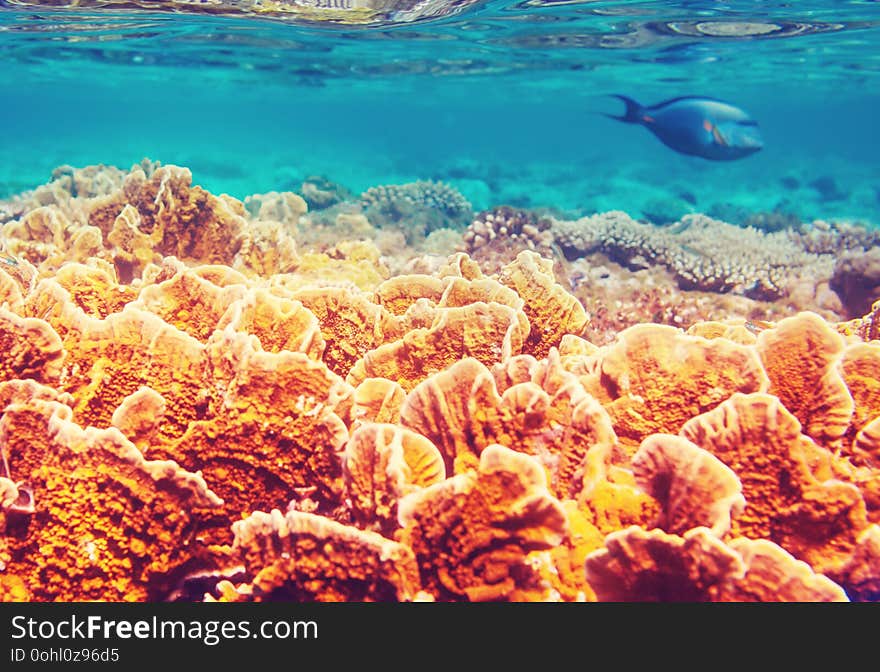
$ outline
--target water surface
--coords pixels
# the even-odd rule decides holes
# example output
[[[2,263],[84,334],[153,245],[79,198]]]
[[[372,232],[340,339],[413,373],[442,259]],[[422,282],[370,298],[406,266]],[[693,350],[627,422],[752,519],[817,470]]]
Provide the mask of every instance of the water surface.
[[[372,185],[430,178],[451,182],[480,208],[503,204],[552,208],[578,214],[617,208],[659,221],[697,210],[735,218],[746,212],[778,211],[800,217],[880,222],[880,178],[876,113],[880,99],[880,34],[877,2],[509,2],[348,3],[193,3],[82,2],[74,9],[58,3],[0,2],[0,91],[4,122],[0,128],[0,198],[47,181],[54,166],[105,163],[126,168],[144,157],[191,167],[197,184],[236,196],[297,187],[306,175],[321,174],[358,192]],[[718,163],[675,154],[641,128],[619,124],[598,114],[620,110],[608,93],[623,93],[648,103],[690,93],[720,97],[744,106],[760,123],[766,145],[760,153],[738,162]]]

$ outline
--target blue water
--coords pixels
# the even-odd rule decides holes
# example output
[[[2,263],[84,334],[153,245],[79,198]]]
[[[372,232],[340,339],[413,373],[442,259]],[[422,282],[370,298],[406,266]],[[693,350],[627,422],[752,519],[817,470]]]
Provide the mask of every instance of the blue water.
[[[322,10],[322,3],[140,3],[144,7],[119,9],[114,2],[84,2],[68,10],[0,0],[0,119],[0,198],[47,182],[55,166],[105,163],[127,168],[145,157],[191,167],[196,184],[241,198],[251,193],[297,188],[305,176],[320,174],[358,193],[373,185],[434,178],[456,185],[479,209],[502,204],[552,208],[574,215],[615,208],[663,221],[697,210],[736,217],[743,213],[776,211],[808,219],[853,219],[880,226],[880,130],[880,4],[871,1],[731,2],[488,2],[372,3],[382,11]],[[766,146],[760,153],[735,162],[713,162],[674,153],[643,128],[621,124],[597,113],[622,111],[610,93],[624,93],[648,104],[691,93],[735,101],[759,121]]]

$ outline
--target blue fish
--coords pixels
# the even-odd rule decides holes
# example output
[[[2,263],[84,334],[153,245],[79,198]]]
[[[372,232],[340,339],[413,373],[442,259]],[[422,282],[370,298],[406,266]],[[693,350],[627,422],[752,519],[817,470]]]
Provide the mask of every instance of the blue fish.
[[[626,113],[620,116],[605,114],[609,118],[645,126],[670,148],[680,153],[717,161],[734,160],[746,157],[760,150],[763,144],[757,122],[746,112],[740,108],[724,101],[706,97],[693,96],[679,97],[646,107],[626,96],[616,94],[612,95],[626,104]]]

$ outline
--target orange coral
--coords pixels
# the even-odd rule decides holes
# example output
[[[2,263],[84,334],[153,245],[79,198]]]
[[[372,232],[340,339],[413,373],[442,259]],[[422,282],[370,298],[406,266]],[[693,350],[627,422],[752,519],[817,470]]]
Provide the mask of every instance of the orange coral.
[[[844,381],[853,399],[854,410],[848,432],[848,436],[857,435],[851,452],[845,444],[843,454],[852,456],[856,462],[878,467],[880,454],[877,450],[876,438],[880,427],[876,420],[880,417],[880,343],[864,343],[851,345],[844,350],[841,369]]]
[[[822,450],[803,434],[796,418],[773,396],[766,394],[737,394],[714,410],[692,419],[681,430],[682,435],[715,455],[734,471],[741,481],[747,505],[741,514],[733,516],[733,534],[754,538],[768,538],[811,565],[814,569],[832,576],[846,563],[856,544],[856,537],[867,525],[865,506],[858,489],[851,484],[833,480],[820,481],[809,471],[810,456]]]
[[[0,267],[0,306],[8,309],[13,312],[20,313],[23,305],[23,298],[20,285],[8,274],[4,272],[1,264]]]
[[[739,538],[729,542],[729,547],[739,554],[745,566],[743,576],[732,579],[723,584],[715,597],[715,601],[744,602],[839,602],[850,601],[846,593],[840,586],[821,574],[816,574],[808,564],[798,560],[777,545],[766,540],[754,540]]]
[[[875,469],[880,469],[880,417],[873,420],[863,427],[856,436],[853,443],[852,454],[855,461],[865,464]]]
[[[759,334],[756,347],[770,381],[769,392],[778,397],[789,411],[800,421],[805,433],[820,442],[829,442],[842,437],[848,428],[853,411],[853,401],[838,368],[844,348],[844,339],[815,313],[805,312],[782,320],[774,328],[764,330]]]
[[[739,556],[705,528],[693,528],[682,536],[672,535],[658,529],[647,531],[636,526],[609,534],[605,539],[605,547],[590,554],[584,563],[587,579],[600,601],[626,601],[697,602],[710,601],[720,588],[729,578],[743,573],[743,563]]]
[[[29,378],[41,382],[57,382],[61,375],[65,356],[61,340],[51,326],[42,320],[34,318],[24,318],[0,306],[0,350],[3,354],[0,364],[0,380],[16,378]]]
[[[745,345],[753,345],[757,339],[757,333],[764,329],[755,326],[751,321],[735,320],[725,322],[713,321],[699,322],[690,326],[687,330],[688,335],[699,336],[709,339],[716,338],[722,338]]]
[[[137,292],[129,286],[119,286],[112,268],[99,265],[92,266],[76,263],[67,263],[53,275],[53,279],[69,293],[70,300],[87,314],[94,317],[103,318],[112,313],[119,312],[129,302],[137,298]]]
[[[407,397],[401,410],[401,423],[431,439],[443,454],[448,470],[458,472],[475,465],[478,457],[485,446],[494,443],[511,446],[518,451],[535,456],[548,472],[551,491],[560,496],[572,496],[581,489],[582,468],[587,451],[595,445],[613,446],[616,440],[607,415],[599,404],[585,392],[576,377],[563,370],[555,349],[548,359],[540,362],[529,356],[516,356],[491,371],[475,359],[464,359],[418,385]]]
[[[346,288],[300,289],[291,295],[292,299],[299,301],[315,315],[320,325],[321,335],[326,345],[322,359],[332,371],[344,377],[357,361],[369,351],[388,341],[400,338],[403,334],[400,321],[382,307],[372,303],[365,294]]]
[[[236,331],[253,335],[258,338],[262,349],[271,352],[287,351],[304,353],[312,359],[320,360],[325,349],[325,345],[317,318],[298,301],[277,296],[262,288],[249,290],[246,295],[229,306],[217,324],[217,329],[223,329],[230,325]]]
[[[90,205],[89,221],[100,229],[106,239],[114,232],[115,243],[126,253],[115,259],[120,278],[126,281],[141,269],[133,261],[144,264],[146,252],[150,247],[159,256],[171,256],[200,263],[231,263],[242,244],[246,226],[244,206],[228,196],[215,197],[198,186],[192,186],[192,175],[188,169],[175,166],[161,166],[148,178],[140,168],[135,168],[125,179],[121,189],[109,196],[96,198]],[[116,221],[124,212],[125,226]]]
[[[590,357],[596,354],[600,350],[598,346],[583,338],[572,334],[567,334],[562,337],[558,350],[561,357],[574,356]]]
[[[445,480],[446,472],[442,457],[437,449],[428,439],[407,429],[386,424],[369,423],[360,425],[351,435],[343,455],[344,479],[353,519],[358,526],[364,529],[374,529],[389,536],[398,528],[397,503],[401,497],[419,488],[426,487]]]
[[[683,601],[692,602],[727,601],[848,601],[844,591],[826,577],[815,574],[807,564],[797,560],[775,544],[764,540],[735,539],[727,546],[703,527],[694,528],[680,536],[668,534],[660,530],[647,531],[634,526],[606,537],[605,548],[588,555],[585,565],[588,581],[601,600],[620,601]]]
[[[358,385],[353,395],[352,422],[362,422],[395,423],[399,420],[401,407],[407,394],[400,385],[392,381],[381,378],[368,378]]]
[[[27,260],[8,256],[0,253],[0,305],[5,301],[10,301],[10,307],[15,309],[16,299],[21,299],[31,291],[36,282],[38,272],[36,267]]]
[[[135,275],[136,271],[142,271],[144,267],[158,259],[160,255],[153,249],[159,240],[159,236],[152,236],[140,230],[141,219],[138,211],[134,206],[126,204],[115,218],[112,227],[106,235],[107,240],[113,247],[114,258],[117,266],[127,276]]]
[[[494,444],[482,452],[478,471],[469,471],[404,497],[399,503],[400,522],[404,527],[399,540],[415,551],[424,588],[442,600],[467,599],[471,601],[512,600],[540,597],[548,590],[539,580],[539,575],[526,561],[529,551],[557,546],[566,536],[567,518],[559,502],[548,493],[542,468],[533,458]]]
[[[601,400],[611,416],[615,431],[621,440],[634,447],[652,433],[676,433],[687,420],[718,405],[735,392],[754,392],[766,390],[768,379],[754,351],[748,347],[722,339],[707,339],[687,335],[674,327],[645,324],[630,327],[619,334],[616,342],[599,352],[599,373],[587,388]]]
[[[36,281],[37,269],[27,261],[14,258],[0,253],[0,305],[21,314],[25,297],[33,288]]]
[[[148,454],[173,459],[187,468],[200,471],[223,499],[226,520],[239,518],[259,509],[285,508],[291,500],[298,500],[303,507],[329,511],[340,506],[343,487],[341,453],[348,437],[347,429],[334,410],[347,415],[352,390],[321,363],[310,359],[303,353],[268,353],[255,347],[254,338],[228,328],[209,339],[207,354],[209,375],[215,386],[224,391],[219,403],[208,403],[204,411],[205,418],[190,422],[185,433],[176,440],[152,443]],[[226,535],[225,521],[218,520],[218,535]]]
[[[524,311],[531,326],[523,351],[538,358],[545,357],[551,347],[558,347],[564,334],[580,335],[588,323],[588,316],[580,302],[555,281],[552,261],[530,251],[521,251],[513,262],[503,267],[500,277],[502,283],[513,288],[525,302]]]
[[[604,536],[596,526],[592,524],[574,500],[562,500],[561,504],[566,513],[568,524],[568,532],[560,544],[547,551],[534,551],[532,557],[542,554],[549,554],[549,564],[538,565],[543,580],[547,582],[563,601],[596,601],[596,596],[586,579],[584,568],[585,559],[592,552],[603,546]]]
[[[353,286],[363,291],[371,291],[388,277],[390,273],[383,263],[380,250],[371,241],[343,241],[323,252],[304,252],[298,256],[290,272],[278,280],[291,290],[313,286]]]
[[[297,267],[302,261],[297,252],[294,240],[286,226],[274,221],[258,221],[250,223],[246,231],[246,237],[232,263],[236,269],[263,277],[278,273],[286,273]]]
[[[588,450],[584,464],[582,489],[577,496],[578,503],[587,520],[604,535],[635,525],[648,527],[661,516],[661,503],[637,485],[633,471],[613,464],[614,446],[600,443]]]
[[[120,312],[99,320],[88,316],[70,301],[68,293],[51,280],[43,281],[29,300],[33,310],[47,310],[46,320],[60,331],[66,353],[64,382],[61,388],[76,397],[75,416],[79,424],[106,427],[110,425],[113,413],[126,397],[145,384],[163,396],[166,404],[175,411],[165,416],[159,429],[159,435],[168,438],[180,436],[189,422],[204,413],[206,400],[205,377],[205,347],[195,339],[169,325],[155,314],[140,310],[129,304]]]
[[[301,195],[291,192],[273,192],[254,194],[245,198],[244,204],[248,212],[256,219],[274,221],[283,224],[292,231],[296,232],[296,227],[300,219],[308,210],[308,205]]]
[[[657,525],[667,532],[681,534],[694,527],[707,527],[717,536],[722,537],[730,530],[731,516],[739,514],[745,506],[741,484],[735,473],[710,453],[680,436],[656,434],[645,439],[632,460],[636,482],[663,505],[663,514]]]
[[[433,305],[439,303],[444,290],[444,284],[440,279],[425,275],[400,275],[386,280],[375,289],[375,299],[378,304],[394,315],[401,316],[418,300],[425,299]]]
[[[447,258],[445,263],[441,266],[437,273],[441,278],[448,277],[460,277],[469,280],[475,280],[485,277],[480,268],[478,263],[467,254],[463,252],[457,252],[452,254]]]
[[[856,549],[840,573],[841,581],[846,588],[851,599],[862,601],[880,601],[880,578],[877,568],[880,563],[880,525],[871,525],[858,537]]]
[[[32,489],[35,502],[32,522],[21,531],[11,534],[9,518],[6,531],[11,553],[6,570],[22,579],[34,600],[160,600],[186,566],[197,560],[199,549],[192,536],[211,508],[221,504],[199,475],[186,472],[173,462],[146,461],[138,450],[116,430],[82,429],[71,421],[71,410],[59,402],[32,400],[26,404],[16,402],[7,406],[0,422],[12,473]]]
[[[430,328],[420,328],[407,332],[401,339],[381,346],[369,352],[352,367],[346,379],[354,386],[370,377],[383,377],[397,382],[406,390],[411,390],[420,382],[432,374],[441,371],[464,357],[472,357],[488,365],[501,361],[521,351],[528,328],[523,313],[501,304],[478,302],[466,306],[439,309]]]
[[[595,356],[599,351],[599,347],[583,338],[571,334],[567,334],[562,337],[558,350],[562,365],[566,370],[577,375],[594,375],[598,364]]]
[[[64,261],[69,260],[68,251],[72,246],[72,236],[77,232],[82,231],[82,227],[74,225],[66,214],[56,207],[47,206],[34,208],[22,216],[19,220],[10,222],[2,226],[7,250],[20,263],[25,260],[39,267],[45,265],[57,269]],[[82,261],[95,252],[94,245],[88,245],[86,250],[81,250],[74,260]],[[98,248],[100,248],[100,232],[96,231],[98,240]]]
[[[167,407],[165,400],[159,393],[144,384],[133,393],[124,398],[111,417],[111,423],[136,445],[145,449],[148,444],[155,440],[155,434],[165,415]]]
[[[605,599],[783,600],[878,599],[880,587],[880,351],[861,324],[829,326],[813,313],[773,323],[732,319],[679,329],[646,324],[623,331],[615,343],[599,348],[582,337],[595,326],[548,260],[526,251],[490,279],[467,254],[406,260],[390,245],[353,240],[371,231],[365,217],[340,215],[337,233],[319,223],[297,232],[304,205],[296,196],[271,194],[242,203],[192,186],[188,170],[144,166],[77,199],[57,184],[4,224],[0,274],[0,440],[0,599],[180,600],[183,595],[225,600],[582,600]],[[300,232],[319,244],[316,252],[297,252]],[[411,273],[429,268],[431,275],[390,275],[384,263]]]
[[[14,379],[6,381],[0,381],[0,414],[7,405],[14,403],[26,403],[34,399],[46,401],[57,401],[69,406],[74,402],[73,397],[50,386],[41,384],[31,379]]]
[[[467,279],[452,276],[444,279],[444,291],[438,303],[438,307],[457,307],[479,302],[494,302],[509,306],[515,310],[522,310],[525,304],[523,300],[516,292],[492,279],[488,278]]]
[[[292,511],[283,516],[277,509],[269,513],[255,512],[246,519],[233,523],[234,540],[233,551],[243,562],[253,582],[235,589],[230,583],[220,587],[230,601],[270,601],[337,602],[410,601],[416,598],[420,588],[418,570],[412,551],[405,546],[385,538],[376,533],[356,529],[317,515]]]
[[[476,461],[468,457],[478,456],[483,449],[492,443],[501,420],[501,400],[490,372],[482,363],[472,358],[466,358],[442,372],[435,374],[415,387],[406,397],[400,411],[400,423],[430,439],[443,455],[448,473],[457,473],[456,462],[462,462],[466,467]],[[472,417],[471,408],[480,410],[480,417]]]
[[[132,306],[158,315],[166,323],[203,342],[218,328],[218,322],[231,304],[245,296],[247,288],[241,285],[231,285],[220,287],[189,270],[185,270],[162,282],[144,287]]]
[[[193,274],[219,287],[224,288],[234,285],[248,285],[248,280],[244,275],[227,266],[218,264],[202,264],[192,267],[188,267],[172,257],[167,257],[161,262],[168,267],[167,277],[161,279],[168,279],[175,274],[188,270]],[[153,284],[162,280],[157,278],[152,280]],[[146,276],[143,282],[147,282]]]

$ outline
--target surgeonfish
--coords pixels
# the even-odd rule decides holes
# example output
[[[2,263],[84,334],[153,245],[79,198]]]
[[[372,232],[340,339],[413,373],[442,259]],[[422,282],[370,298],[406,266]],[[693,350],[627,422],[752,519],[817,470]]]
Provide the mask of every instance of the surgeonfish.
[[[764,146],[757,122],[746,112],[735,105],[713,98],[694,96],[679,97],[649,106],[643,106],[627,96],[612,94],[626,104],[626,112],[620,116],[605,114],[609,118],[645,126],[667,146],[680,153],[717,161],[734,160],[746,157],[758,151]]]

